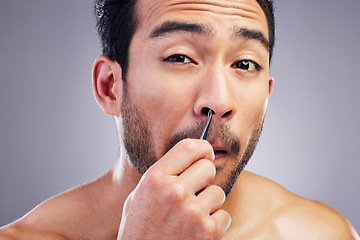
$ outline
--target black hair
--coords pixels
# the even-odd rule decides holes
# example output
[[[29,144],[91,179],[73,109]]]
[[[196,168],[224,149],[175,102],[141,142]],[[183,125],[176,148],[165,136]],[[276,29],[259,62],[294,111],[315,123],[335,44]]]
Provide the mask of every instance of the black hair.
[[[136,13],[136,0],[96,0],[95,5],[95,12],[97,24],[97,28],[101,42],[103,55],[105,55],[111,59],[117,61],[120,65],[122,69],[122,76],[125,81],[128,67],[128,59],[130,42],[139,22]],[[260,5],[266,16],[268,26],[269,38],[269,63],[271,61],[275,39],[274,10],[273,12],[273,0],[257,0],[258,4]]]
[[[273,50],[275,42],[275,20],[274,13],[273,0],[257,0],[258,3],[261,7],[265,14],[267,21],[269,37],[269,61],[270,63],[272,58],[273,52]]]
[[[138,22],[135,10],[136,0],[96,0],[95,5],[95,11],[97,26],[97,30],[100,37],[102,48],[102,54],[107,56],[112,60],[116,60],[120,65],[122,69],[122,76],[125,81],[128,65],[129,46],[130,46],[131,39],[137,27]]]

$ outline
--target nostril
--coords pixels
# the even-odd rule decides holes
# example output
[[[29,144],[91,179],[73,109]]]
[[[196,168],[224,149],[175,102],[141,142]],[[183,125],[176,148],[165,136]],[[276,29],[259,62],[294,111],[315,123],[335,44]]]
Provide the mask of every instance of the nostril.
[[[201,110],[201,112],[202,114],[207,116],[210,110],[209,108],[205,107],[204,106]],[[215,113],[214,110],[213,113]]]
[[[229,111],[225,113],[220,117],[225,118],[226,118],[232,114],[232,110]]]

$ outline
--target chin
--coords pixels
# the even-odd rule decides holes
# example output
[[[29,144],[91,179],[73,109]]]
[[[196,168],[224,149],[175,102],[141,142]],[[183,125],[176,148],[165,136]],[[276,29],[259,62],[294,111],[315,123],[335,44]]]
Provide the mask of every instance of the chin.
[[[240,159],[233,157],[235,156],[221,156],[223,157],[215,158],[216,175],[212,183],[213,185],[217,185],[222,188],[226,195],[227,196],[230,192],[238,177],[242,169],[242,164],[239,163]]]

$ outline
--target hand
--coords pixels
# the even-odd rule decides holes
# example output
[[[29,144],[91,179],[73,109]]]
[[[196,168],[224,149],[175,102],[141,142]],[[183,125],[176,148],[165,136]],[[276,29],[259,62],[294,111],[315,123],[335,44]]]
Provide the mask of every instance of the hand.
[[[128,197],[124,205],[122,218],[118,235],[118,239],[213,239],[221,239],[225,233],[230,224],[231,219],[229,214],[220,208],[225,200],[225,195],[223,191],[220,187],[211,184],[215,176],[215,170],[213,149],[207,141],[195,139],[186,139],[181,141],[169,151],[151,167],[148,170],[143,176],[135,189]]]

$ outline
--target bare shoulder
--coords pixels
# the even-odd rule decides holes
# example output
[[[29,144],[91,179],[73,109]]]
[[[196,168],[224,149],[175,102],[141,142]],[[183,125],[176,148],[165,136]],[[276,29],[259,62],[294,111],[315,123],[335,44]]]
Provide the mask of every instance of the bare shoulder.
[[[344,217],[332,208],[322,203],[296,196],[289,196],[281,207],[275,211],[276,215],[275,219],[279,230],[284,236],[293,236],[303,240],[306,237],[308,239],[349,239],[355,239],[352,235],[350,225]]]
[[[60,194],[49,199],[40,204],[20,219],[1,228],[0,229],[0,240],[43,239],[59,240],[70,239],[64,235],[69,228],[69,222],[67,219],[76,209],[71,205],[75,205],[74,197],[75,197],[78,190],[75,189],[70,191]]]
[[[22,223],[21,219],[20,221],[10,224],[1,228],[0,229],[0,240],[12,240],[33,239],[40,239],[59,240],[66,240],[67,238],[53,232],[40,230],[27,225]]]
[[[253,174],[251,177],[263,182],[270,194],[274,196],[272,205],[273,206],[271,218],[277,233],[285,239],[329,239],[341,239],[345,240],[356,239],[352,228],[348,221],[339,213],[337,211],[323,203],[316,201],[304,198],[290,192],[276,183],[260,176]]]
[[[0,229],[0,240],[16,239],[52,239],[57,240],[72,239],[74,240],[79,239],[112,239],[116,238],[118,227],[120,224],[122,204],[118,199],[113,200],[109,187],[112,191],[112,178],[110,173],[106,177],[100,178],[60,194],[49,199],[40,204],[19,220]],[[115,184],[115,188],[119,187]]]
[[[0,240],[11,240],[34,239],[66,240],[71,238],[64,236],[62,232],[63,231],[59,231],[59,226],[66,227],[66,224],[61,224],[65,217],[66,213],[72,211],[63,211],[67,202],[62,195],[59,195],[49,199],[40,204],[35,208],[20,219],[1,228],[0,229]]]

